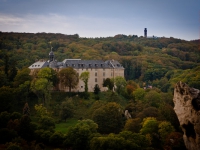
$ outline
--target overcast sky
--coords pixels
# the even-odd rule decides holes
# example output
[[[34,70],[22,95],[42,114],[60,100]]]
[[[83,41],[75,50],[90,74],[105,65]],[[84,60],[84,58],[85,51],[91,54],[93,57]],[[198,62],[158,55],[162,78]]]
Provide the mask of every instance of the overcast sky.
[[[35,33],[39,32],[71,34],[79,34],[80,37],[104,37],[113,36],[117,34],[134,35],[143,36],[145,27],[148,31],[148,36],[171,37],[188,40],[200,39],[200,0],[0,0],[0,31],[5,32],[24,32]]]

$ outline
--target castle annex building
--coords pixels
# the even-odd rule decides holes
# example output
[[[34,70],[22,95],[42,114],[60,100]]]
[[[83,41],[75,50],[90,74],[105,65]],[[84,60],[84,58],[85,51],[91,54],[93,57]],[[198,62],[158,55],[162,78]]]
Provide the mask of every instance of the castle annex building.
[[[105,87],[103,87],[103,81],[107,78],[113,78],[117,76],[121,76],[124,77],[124,68],[118,61],[114,60],[109,60],[105,61],[101,60],[91,60],[71,59],[65,59],[61,62],[56,61],[52,50],[51,48],[51,52],[49,54],[49,59],[48,61],[42,60],[40,60],[34,63],[30,66],[29,65],[29,69],[31,69],[31,72],[45,67],[49,67],[59,72],[60,70],[64,68],[71,67],[75,70],[76,70],[79,75],[80,76],[82,72],[84,72],[86,71],[90,73],[90,76],[88,82],[88,91],[93,93],[95,85],[98,84],[102,92],[108,89]],[[81,91],[80,92],[84,91],[84,82],[81,80],[79,80],[79,82],[76,88],[74,89],[72,89],[72,91],[77,92]],[[68,87],[63,87],[60,83],[59,85],[59,89],[63,91],[69,91]]]

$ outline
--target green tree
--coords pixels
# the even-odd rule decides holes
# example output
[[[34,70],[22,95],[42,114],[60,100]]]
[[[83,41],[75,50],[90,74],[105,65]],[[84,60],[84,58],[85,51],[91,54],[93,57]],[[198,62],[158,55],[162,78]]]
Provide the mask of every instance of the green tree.
[[[148,103],[150,106],[158,108],[160,106],[161,102],[161,97],[160,93],[156,92],[158,91],[152,90],[147,93],[146,94],[144,98],[146,103]]]
[[[109,90],[112,90],[114,86],[114,85],[113,81],[109,78],[106,78],[106,80],[104,80],[103,85],[103,87],[108,87]]]
[[[113,133],[118,133],[122,128],[123,124],[122,119],[122,115],[120,111],[121,110],[122,110],[120,105],[114,102],[111,102],[107,104],[103,106],[102,106],[98,109],[93,112],[93,116],[92,117],[94,121],[98,124],[98,130],[99,132],[104,134]]]
[[[143,101],[144,99],[145,94],[145,90],[141,88],[137,88],[139,89],[136,89],[133,93],[134,96],[136,101],[140,100]]]
[[[95,84],[94,90],[94,94],[98,95],[100,91],[99,85],[97,84]]]
[[[41,104],[38,105],[37,103],[34,107],[35,108],[37,117],[40,118],[47,116],[51,116],[51,113],[46,110],[48,109]]]
[[[61,120],[65,120],[66,122],[66,119],[73,116],[74,112],[74,105],[71,98],[67,100],[62,102],[62,103],[60,107],[60,111],[59,115]]]
[[[21,84],[22,84],[27,81],[31,81],[30,70],[29,68],[24,68],[26,69],[23,69],[17,72],[17,74],[14,79],[13,85],[15,86],[13,87],[17,87]]]
[[[83,81],[85,85],[85,93],[89,92],[88,91],[88,81],[90,74],[90,73],[86,71],[87,72],[82,72],[80,76],[80,79],[83,80]]]
[[[69,87],[69,92],[71,92],[71,89],[76,87],[79,81],[78,74],[72,67],[70,67],[62,69],[59,73],[59,77],[61,84],[63,84],[65,86]]]
[[[158,122],[156,118],[152,117],[148,117],[143,119],[142,127],[140,131],[142,134],[149,134],[158,133]]]
[[[45,78],[50,82],[52,82],[54,86],[56,86],[58,82],[57,72],[51,68],[47,67],[40,69],[37,75],[39,78]]]
[[[149,141],[151,146],[155,148],[159,148],[160,150],[161,146],[160,141],[158,134],[158,126],[159,124],[156,118],[152,117],[148,117],[143,119],[142,127],[140,131],[140,134],[141,132],[144,136],[145,134],[147,138],[148,136]]]
[[[66,140],[64,141],[64,145],[68,147],[72,147],[73,149],[80,150],[85,150],[89,149],[89,142],[92,137],[93,137],[92,135],[97,132],[97,129],[98,125],[91,120],[83,120],[78,122],[74,127],[70,127],[68,131],[66,136]]]
[[[127,142],[121,137],[115,136],[111,134],[105,137],[94,137],[90,142],[90,149],[101,150],[121,150],[127,148],[125,147],[126,145],[125,143]],[[140,150],[136,148],[139,148],[135,146],[134,148],[132,147],[130,147],[137,150]]]
[[[0,87],[4,86],[8,86],[9,84],[7,77],[5,73],[6,72],[0,71],[0,76],[1,82],[0,83]]]
[[[10,68],[8,77],[10,81],[13,81],[15,77],[17,74],[17,69],[15,65],[16,62],[14,62],[11,66]]]
[[[64,141],[64,135],[63,134],[59,132],[56,132],[52,134],[49,139],[49,143],[54,146],[59,147],[61,147]]]
[[[120,93],[124,90],[125,90],[126,84],[127,84],[125,79],[123,77],[119,76],[118,76],[113,79],[114,81],[114,85],[115,85],[117,89],[116,88],[117,93],[121,94]]]
[[[164,121],[160,123],[158,127],[159,128],[158,131],[159,134],[163,143],[165,142],[167,136],[171,133],[175,131],[174,127],[172,126],[170,122]]]
[[[4,86],[0,88],[0,104],[1,102],[0,108],[0,112],[7,111],[11,108],[14,97],[14,95],[13,88],[7,87],[8,86]]]
[[[52,88],[52,82],[50,82],[45,78],[39,78],[37,79],[33,81],[32,81],[31,85],[31,89],[37,96],[40,101],[41,98],[44,106],[49,99],[50,101],[51,96],[50,91]]]

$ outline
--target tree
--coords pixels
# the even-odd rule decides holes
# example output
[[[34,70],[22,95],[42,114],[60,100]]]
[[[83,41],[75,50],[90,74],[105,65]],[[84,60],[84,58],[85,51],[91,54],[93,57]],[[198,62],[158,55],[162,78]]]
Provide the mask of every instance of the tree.
[[[133,119],[128,119],[125,124],[124,129],[128,131],[130,131],[134,133],[139,133],[141,127],[140,123],[141,125],[141,119],[139,118],[135,118]]]
[[[126,149],[126,140],[125,142],[124,138],[116,136],[112,134],[109,135],[104,137],[96,137],[92,138],[92,140],[90,142],[90,149],[99,150],[119,150]],[[133,147],[131,147],[132,149],[139,150],[137,146]]]
[[[51,97],[50,92],[51,88],[52,90],[52,82],[47,82],[49,81],[45,78],[39,78],[37,79],[32,81],[31,86],[31,90],[37,95],[38,99],[42,99],[43,103],[44,106],[48,100],[50,100]]]
[[[5,86],[7,86],[9,83],[6,75],[5,72],[1,71],[0,72],[0,76],[1,82],[0,83],[0,87]]]
[[[10,81],[13,81],[15,77],[17,74],[17,69],[15,65],[16,62],[14,62],[11,66],[10,68],[8,77]]]
[[[74,112],[74,105],[71,98],[67,100],[62,102],[62,103],[60,107],[60,112],[59,117],[60,115],[61,120],[65,120],[66,122],[66,119],[73,116]]]
[[[99,85],[97,84],[95,84],[94,90],[94,94],[98,95],[98,94],[100,91]]]
[[[33,107],[35,108],[37,117],[40,118],[47,116],[51,116],[51,113],[46,110],[48,109],[41,104],[37,105],[37,104]]]
[[[19,132],[18,134],[23,138],[29,141],[32,140],[33,140],[34,136],[34,132],[35,128],[31,122],[31,120],[29,116],[25,115],[20,119]]]
[[[152,90],[147,93],[146,94],[144,98],[146,103],[148,103],[150,106],[158,108],[160,106],[161,102],[161,97],[160,93],[156,92],[158,91]]]
[[[17,74],[14,79],[14,82],[13,83],[14,87],[18,87],[21,83],[22,84],[27,81],[31,81],[30,70],[29,68],[24,68],[26,69],[22,69],[22,70],[17,72]]]
[[[93,137],[92,135],[97,132],[98,125],[93,121],[88,119],[87,120],[83,120],[78,122],[74,127],[70,127],[68,131],[66,136],[66,140],[64,141],[64,145],[68,147],[72,147],[73,149],[80,150],[85,150],[89,149],[89,142],[92,137]]]
[[[165,142],[167,136],[171,133],[175,131],[174,127],[172,126],[170,122],[164,121],[160,123],[158,127],[159,128],[158,132],[161,138],[163,143]]]
[[[23,115],[30,115],[30,109],[28,103],[26,102],[23,109]]]
[[[52,145],[57,147],[62,145],[64,141],[64,135],[63,134],[59,132],[56,132],[52,134],[49,139],[49,143]]]
[[[103,87],[108,87],[109,90],[112,90],[114,86],[114,85],[113,81],[109,78],[106,78],[106,80],[104,80],[103,85]]]
[[[69,92],[71,92],[71,89],[76,87],[79,81],[78,74],[72,67],[70,67],[62,69],[59,73],[59,76],[61,84],[63,84],[65,86],[69,87]]]
[[[118,104],[114,102],[111,102],[107,104],[103,106],[102,106],[98,109],[93,112],[93,116],[92,117],[94,121],[98,124],[98,130],[99,132],[104,134],[113,133],[118,133],[122,128],[123,125],[122,118],[123,120],[122,115],[120,111],[121,110],[121,106]]]
[[[141,132],[144,136],[145,134],[147,138],[148,137],[150,144],[155,148],[159,148],[159,149],[161,148],[160,141],[158,134],[158,122],[156,118],[152,117],[147,117],[149,118],[144,118],[143,120],[142,127],[140,131],[140,134]]]
[[[145,94],[145,90],[141,88],[137,88],[139,89],[136,89],[133,93],[134,96],[136,101],[140,100],[143,101],[144,99]]]
[[[80,76],[80,79],[83,80],[83,81],[85,85],[85,93],[89,92],[88,91],[88,81],[90,74],[90,73],[86,71],[87,72],[82,72]]]
[[[142,128],[140,131],[142,134],[149,134],[158,133],[158,120],[157,122],[156,118],[152,117],[148,117],[143,119]]]
[[[117,93],[121,93],[122,91],[122,89],[123,91],[126,85],[127,84],[125,79],[123,77],[119,76],[118,76],[114,78],[114,85],[115,85],[117,89]]]
[[[129,80],[128,82],[127,80],[127,84],[126,89],[128,94],[131,95],[133,92],[134,91],[138,88],[137,82],[136,84],[133,80]]]
[[[52,82],[55,87],[58,82],[57,72],[51,68],[47,67],[44,68],[40,69],[37,75],[39,78],[45,78],[50,82]]]
[[[13,89],[9,87],[5,86],[4,86],[0,88],[0,104],[1,102],[0,108],[0,112],[7,111],[9,110],[13,101],[14,95]]]
[[[177,150],[186,150],[185,143],[184,145],[183,137],[182,133],[178,132],[173,132],[169,134],[166,139],[164,147],[166,148],[164,149]]]

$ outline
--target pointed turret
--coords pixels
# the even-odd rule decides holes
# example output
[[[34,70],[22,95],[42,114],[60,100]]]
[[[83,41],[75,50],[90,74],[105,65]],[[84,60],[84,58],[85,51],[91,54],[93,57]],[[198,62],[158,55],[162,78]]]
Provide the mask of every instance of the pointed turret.
[[[49,60],[50,62],[54,60],[54,55],[53,50],[52,52],[53,47],[51,47],[51,52],[49,54]]]

